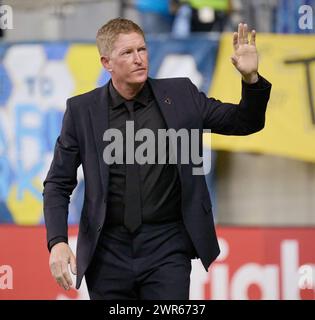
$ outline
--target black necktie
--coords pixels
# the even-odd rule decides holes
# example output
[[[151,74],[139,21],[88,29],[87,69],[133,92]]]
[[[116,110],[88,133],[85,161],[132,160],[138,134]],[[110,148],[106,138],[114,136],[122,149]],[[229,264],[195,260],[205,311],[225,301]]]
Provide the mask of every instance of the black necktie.
[[[134,164],[126,164],[126,176],[125,199],[124,226],[131,232],[134,232],[141,224],[141,202],[140,185],[139,168],[139,164],[134,159]],[[134,114],[134,101],[126,101],[125,104],[128,110],[129,114],[129,120],[134,122],[135,134],[136,132],[136,124]],[[126,143],[126,150],[127,148],[127,141]],[[136,144],[135,147],[136,150]]]

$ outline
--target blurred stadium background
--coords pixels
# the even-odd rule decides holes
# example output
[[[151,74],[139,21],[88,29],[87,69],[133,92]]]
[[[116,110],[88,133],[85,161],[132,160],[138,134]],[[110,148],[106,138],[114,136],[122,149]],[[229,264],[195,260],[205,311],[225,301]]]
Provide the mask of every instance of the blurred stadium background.
[[[133,1],[98,0],[14,0],[2,2],[0,8],[1,35],[0,50],[0,299],[88,299],[85,285],[78,291],[65,292],[55,284],[49,272],[42,207],[42,182],[46,175],[68,97],[90,90],[107,82],[110,77],[101,67],[94,42],[97,29],[109,19],[119,16],[133,19],[143,27],[147,35],[152,77],[167,77],[188,76],[203,91],[224,101],[238,102],[240,95],[240,78],[230,62],[231,47],[231,33],[242,20],[258,31],[257,44],[260,56],[260,73],[273,83],[273,87],[264,131],[248,137],[205,136],[204,151],[211,166],[211,172],[207,177],[222,253],[206,274],[198,259],[193,262],[191,299],[315,299],[315,57],[315,0],[287,0],[251,1],[247,0]],[[75,250],[77,226],[80,216],[84,186],[83,175],[79,170],[77,187],[73,194],[69,213],[70,243]]]

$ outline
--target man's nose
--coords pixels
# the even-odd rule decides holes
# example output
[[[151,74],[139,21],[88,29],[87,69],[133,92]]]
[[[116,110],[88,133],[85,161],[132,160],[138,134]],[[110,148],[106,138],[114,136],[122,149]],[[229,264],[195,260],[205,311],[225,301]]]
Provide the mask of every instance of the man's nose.
[[[142,63],[142,59],[138,51],[135,51],[134,56],[134,62],[137,64],[141,64]]]

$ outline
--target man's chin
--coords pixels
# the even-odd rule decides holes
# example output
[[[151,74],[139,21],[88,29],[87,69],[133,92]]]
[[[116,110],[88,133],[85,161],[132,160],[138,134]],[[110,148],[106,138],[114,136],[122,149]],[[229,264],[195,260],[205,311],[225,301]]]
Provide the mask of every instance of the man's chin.
[[[148,76],[146,73],[145,75],[141,75],[140,77],[140,75],[136,77],[133,77],[130,82],[130,83],[139,84],[143,83],[147,80]]]

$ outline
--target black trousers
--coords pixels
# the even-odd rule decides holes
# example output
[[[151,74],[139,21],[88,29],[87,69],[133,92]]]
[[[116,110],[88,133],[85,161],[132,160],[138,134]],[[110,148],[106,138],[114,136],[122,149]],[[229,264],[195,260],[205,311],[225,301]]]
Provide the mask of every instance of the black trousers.
[[[191,269],[191,258],[196,254],[184,226],[180,221],[161,225],[151,225],[143,224],[136,233],[131,234],[122,226],[104,227],[97,246],[94,256],[85,276],[90,298],[95,299],[110,300],[114,299],[121,300],[134,300],[138,299],[145,300],[161,300],[168,299],[189,300],[190,273]]]

